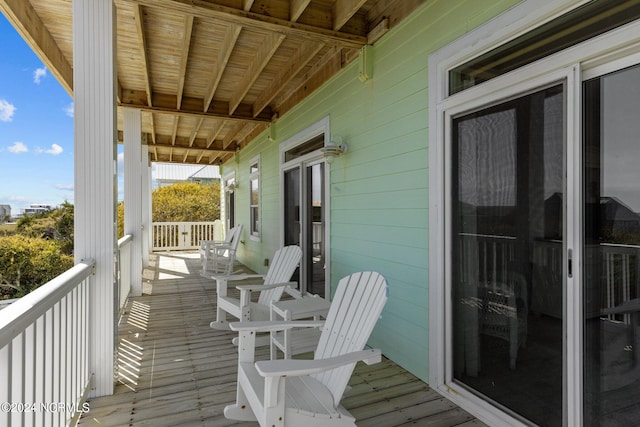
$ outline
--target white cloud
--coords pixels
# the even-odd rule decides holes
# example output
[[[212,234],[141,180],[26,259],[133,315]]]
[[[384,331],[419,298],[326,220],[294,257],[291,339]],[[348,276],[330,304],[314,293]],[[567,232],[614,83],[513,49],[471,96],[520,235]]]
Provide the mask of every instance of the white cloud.
[[[57,144],[53,143],[55,144],[52,144],[51,148],[47,150],[45,150],[45,153],[53,155],[58,155],[62,153],[63,152],[63,148]]]
[[[29,152],[27,146],[23,143],[18,141],[13,143],[8,149],[8,151],[12,153],[17,154],[25,152]]]
[[[16,108],[14,105],[3,99],[0,99],[0,121],[7,122],[13,121],[12,120],[13,116],[15,112]]]
[[[68,106],[64,108],[64,111],[66,115],[72,118],[74,117],[74,104],[72,101]]]
[[[119,152],[117,155],[117,168],[118,176],[124,176],[124,152]]]
[[[36,148],[36,152],[39,154],[48,154],[56,156],[62,153],[63,152],[63,148],[57,144],[53,144],[52,143],[51,148],[47,149],[40,148],[40,147]]]
[[[47,71],[46,67],[42,67],[35,70],[33,74],[34,82],[34,83],[39,84],[40,84],[41,80],[47,75]]]

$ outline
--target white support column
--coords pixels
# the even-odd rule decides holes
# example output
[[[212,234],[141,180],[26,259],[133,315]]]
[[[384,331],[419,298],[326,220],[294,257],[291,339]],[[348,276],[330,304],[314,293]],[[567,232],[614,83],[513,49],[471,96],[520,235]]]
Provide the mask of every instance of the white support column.
[[[151,162],[149,162],[148,173],[148,183],[150,191],[147,194],[148,199],[147,200],[147,206],[146,210],[148,217],[148,222],[149,226],[148,237],[149,253],[151,253],[153,248],[153,227],[152,204],[152,193],[153,189],[152,174],[152,167]]]
[[[123,108],[124,166],[124,233],[132,235],[133,239],[131,243],[131,295],[140,296],[142,292],[142,248],[143,244],[142,231],[143,226],[142,221],[142,183],[143,179],[141,153],[142,140],[141,123],[141,111],[133,108]]]
[[[151,192],[151,187],[150,162],[148,148],[149,146],[143,143],[141,150],[141,167],[142,174],[141,178],[142,188],[142,211],[141,209],[143,230],[142,237],[142,258],[143,268],[149,265],[150,242],[151,220],[151,208],[150,204],[151,200],[150,196]]]
[[[93,379],[90,396],[113,395],[114,385],[115,337],[115,314],[116,306],[114,257],[117,249],[116,228],[116,202],[117,198],[116,163],[116,149],[115,42],[115,10],[112,0],[73,0],[72,7],[73,22],[74,94],[75,236],[74,249],[76,262],[85,259],[96,259],[96,270],[90,286],[89,305],[90,321],[88,333],[90,358],[89,364]]]

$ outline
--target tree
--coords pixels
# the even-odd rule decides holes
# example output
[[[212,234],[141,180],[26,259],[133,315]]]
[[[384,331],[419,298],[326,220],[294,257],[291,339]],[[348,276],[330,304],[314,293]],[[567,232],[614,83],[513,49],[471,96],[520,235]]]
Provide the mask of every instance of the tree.
[[[170,186],[157,188],[153,190],[152,197],[152,222],[186,222],[213,221],[220,218],[220,188],[219,183],[208,184],[184,183],[178,183]]]
[[[0,237],[0,299],[15,298],[23,296],[69,269],[73,266],[73,257],[63,253],[60,245],[57,241],[18,235]]]

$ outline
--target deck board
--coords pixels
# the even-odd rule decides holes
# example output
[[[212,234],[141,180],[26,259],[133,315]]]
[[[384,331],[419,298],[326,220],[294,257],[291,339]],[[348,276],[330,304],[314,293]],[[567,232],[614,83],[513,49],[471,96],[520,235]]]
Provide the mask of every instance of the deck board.
[[[258,424],[227,420],[223,414],[224,407],[235,400],[237,365],[237,349],[231,344],[234,333],[210,329],[209,324],[215,317],[215,283],[199,276],[200,264],[196,254],[171,254],[152,254],[151,267],[144,271],[143,296],[129,299],[119,325],[119,378],[113,395],[89,399],[90,411],[79,420],[79,426],[254,426]],[[358,426],[373,426],[428,425],[438,427],[484,425],[434,391],[426,384],[388,359],[384,359],[381,363],[369,366],[358,363],[342,403],[356,417]],[[267,348],[259,351],[258,357],[267,358]]]

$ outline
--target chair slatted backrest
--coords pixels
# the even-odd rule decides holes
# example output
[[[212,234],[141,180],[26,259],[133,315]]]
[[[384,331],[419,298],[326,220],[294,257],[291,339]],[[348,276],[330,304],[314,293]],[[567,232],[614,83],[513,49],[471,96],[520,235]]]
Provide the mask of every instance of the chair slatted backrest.
[[[237,249],[239,242],[241,238],[241,234],[243,226],[242,225],[238,225],[234,227],[229,231],[230,237],[229,244],[231,248],[231,250],[235,252]]]
[[[343,278],[339,283],[323,328],[314,359],[320,359],[342,355],[351,352],[363,350],[387,300],[387,283],[383,276],[375,272],[359,272]],[[355,363],[322,373],[313,376],[329,388],[334,398],[334,403],[338,406],[355,366]]]
[[[291,278],[301,260],[302,255],[302,251],[300,247],[294,245],[281,248],[275,253],[267,273],[264,280],[265,285],[282,283],[290,281]],[[272,301],[279,301],[284,291],[283,287],[262,291],[259,298],[258,303],[269,307]]]

